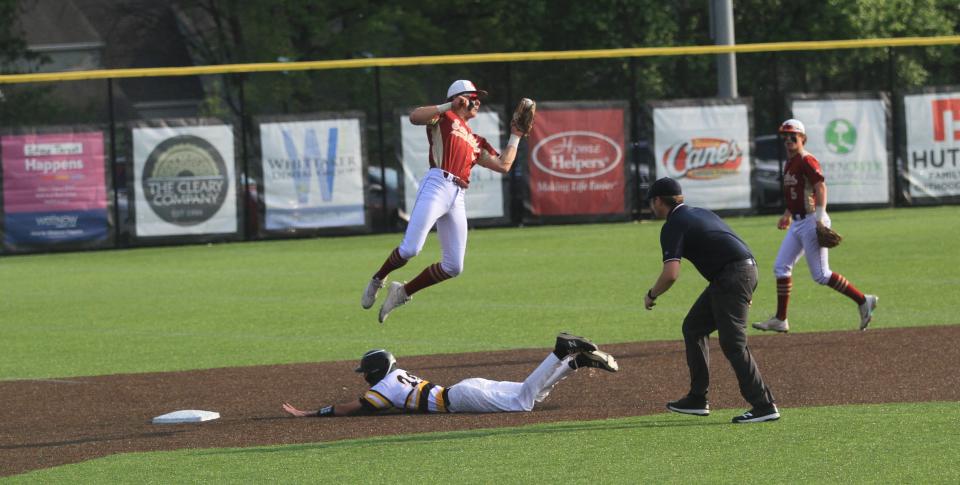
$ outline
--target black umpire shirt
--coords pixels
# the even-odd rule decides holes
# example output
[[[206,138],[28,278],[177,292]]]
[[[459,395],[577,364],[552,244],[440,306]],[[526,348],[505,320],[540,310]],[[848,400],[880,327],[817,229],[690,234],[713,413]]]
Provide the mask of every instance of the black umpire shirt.
[[[683,257],[689,259],[704,278],[711,281],[719,275],[725,265],[732,262],[752,259],[753,256],[748,247],[721,218],[709,210],[680,204],[671,211],[662,227],[660,237],[663,254],[663,261],[679,260]]]

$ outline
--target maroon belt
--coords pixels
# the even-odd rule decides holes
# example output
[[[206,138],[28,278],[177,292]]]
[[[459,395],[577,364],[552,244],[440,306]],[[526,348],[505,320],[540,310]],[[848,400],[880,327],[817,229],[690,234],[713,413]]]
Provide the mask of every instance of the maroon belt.
[[[456,185],[463,189],[467,189],[470,184],[457,176],[444,170],[441,170],[443,178],[452,182]]]

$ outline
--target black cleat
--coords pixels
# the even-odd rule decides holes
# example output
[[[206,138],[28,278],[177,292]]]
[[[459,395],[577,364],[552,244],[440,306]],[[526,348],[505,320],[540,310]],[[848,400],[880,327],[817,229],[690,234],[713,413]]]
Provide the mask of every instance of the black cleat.
[[[780,419],[780,414],[775,404],[769,404],[771,405],[761,408],[753,408],[741,415],[737,416],[732,419],[732,423],[750,423],[770,421],[774,421]]]
[[[559,356],[564,356],[584,352],[598,351],[598,347],[587,338],[582,337],[563,332],[557,336],[554,353]]]
[[[708,416],[710,412],[709,402],[705,398],[688,395],[678,400],[669,402],[665,406],[670,410],[678,413],[701,416]]]
[[[618,372],[619,366],[613,356],[603,351],[595,350],[596,351],[584,352],[579,353],[572,362],[575,369],[585,367],[598,368],[610,372]]]

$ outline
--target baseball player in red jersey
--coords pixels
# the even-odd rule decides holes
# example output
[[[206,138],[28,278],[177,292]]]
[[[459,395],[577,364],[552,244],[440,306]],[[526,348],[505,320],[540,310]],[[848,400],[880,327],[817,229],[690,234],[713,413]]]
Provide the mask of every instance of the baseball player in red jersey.
[[[286,402],[282,405],[283,410],[296,417],[322,417],[370,415],[386,411],[430,413],[485,413],[531,411],[537,402],[543,401],[557,383],[572,372],[583,367],[597,368],[611,372],[618,372],[618,365],[612,355],[599,350],[589,339],[562,333],[557,337],[554,351],[522,382],[496,381],[480,378],[468,378],[446,388],[420,378],[397,366],[395,357],[385,349],[371,350],[364,355],[355,371],[362,374],[371,387],[357,400],[323,407],[316,411],[303,411]]]
[[[801,256],[805,255],[811,276],[818,284],[827,285],[856,302],[859,308],[860,330],[865,330],[871,321],[878,299],[876,295],[865,295],[839,273],[830,270],[828,262],[828,249],[819,246],[816,231],[818,221],[830,228],[831,221],[826,212],[827,198],[827,188],[818,160],[804,149],[806,135],[803,123],[795,119],[789,119],[782,123],[779,132],[782,136],[788,157],[783,180],[786,210],[778,222],[778,229],[787,229],[787,233],[780,247],[775,263],[774,271],[777,283],[777,310],[775,315],[767,321],[754,323],[753,327],[761,330],[788,332],[787,308],[792,286],[792,268]]]
[[[511,136],[502,155],[484,138],[473,133],[467,123],[478,114],[481,103],[480,98],[488,94],[467,80],[457,80],[448,87],[446,104],[419,107],[412,112],[409,118],[414,125],[425,125],[430,149],[429,159],[430,169],[422,180],[404,238],[399,246],[392,251],[364,289],[361,300],[361,308],[368,309],[373,306],[379,290],[384,287],[389,273],[405,265],[409,259],[420,253],[430,230],[436,224],[442,252],[441,261],[429,266],[408,283],[392,282],[379,313],[379,321],[383,323],[392,310],[410,300],[413,294],[427,287],[459,275],[463,269],[467,237],[467,219],[463,196],[469,185],[471,170],[475,164],[502,173],[507,173],[513,164],[522,133],[511,127]]]

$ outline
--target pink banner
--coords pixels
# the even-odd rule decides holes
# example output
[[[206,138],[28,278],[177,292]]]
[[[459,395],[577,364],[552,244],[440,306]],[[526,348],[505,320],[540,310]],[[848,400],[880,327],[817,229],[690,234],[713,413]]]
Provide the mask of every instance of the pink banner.
[[[4,136],[2,142],[4,208],[7,214],[26,212],[76,211],[103,209],[107,207],[104,166],[104,142],[102,132],[84,132],[80,133],[43,134]]]
[[[620,108],[597,109],[543,109],[538,111],[536,123],[529,142],[531,148],[529,162],[531,212],[537,216],[589,215],[621,214],[625,212],[624,136],[624,110]]]

